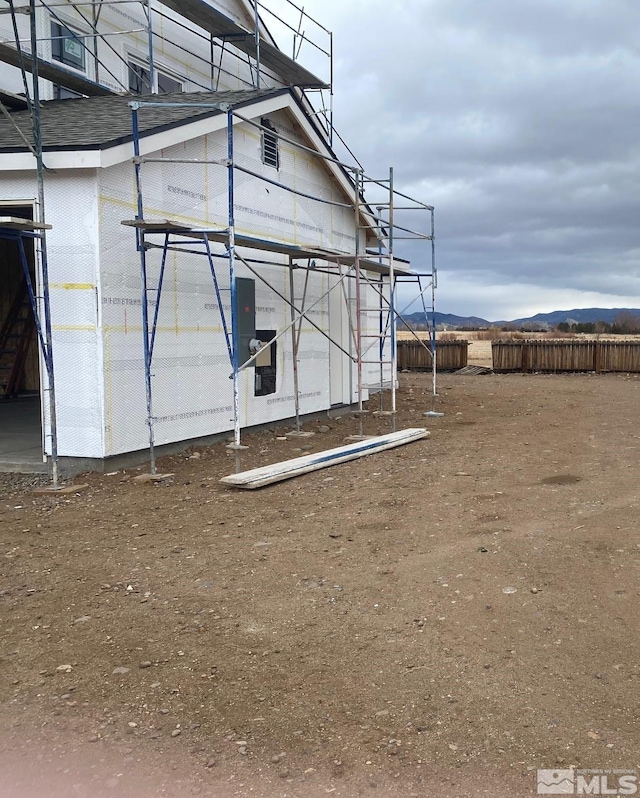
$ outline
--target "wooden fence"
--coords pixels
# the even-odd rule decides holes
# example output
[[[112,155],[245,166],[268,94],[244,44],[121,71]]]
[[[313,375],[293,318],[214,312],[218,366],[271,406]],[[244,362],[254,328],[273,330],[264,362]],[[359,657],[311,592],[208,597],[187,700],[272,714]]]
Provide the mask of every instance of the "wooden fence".
[[[432,370],[432,363],[431,350],[425,347],[431,345],[425,341],[426,346],[415,340],[402,340],[397,342],[398,369],[403,370],[428,371]],[[436,345],[436,366],[438,371],[450,371],[462,368],[467,365],[468,353],[468,341],[438,341]]]
[[[492,346],[493,370],[499,372],[615,372],[640,373],[640,341],[626,341],[562,340],[556,341],[538,340],[526,341],[493,341]]]

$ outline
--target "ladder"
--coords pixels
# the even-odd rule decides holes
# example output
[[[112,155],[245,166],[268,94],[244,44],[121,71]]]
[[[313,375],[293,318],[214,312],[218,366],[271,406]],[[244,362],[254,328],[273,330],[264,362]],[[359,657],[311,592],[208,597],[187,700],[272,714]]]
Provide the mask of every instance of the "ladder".
[[[391,337],[391,308],[384,295],[385,287],[390,285],[381,276],[377,279],[368,278],[362,281],[365,288],[372,289],[366,293],[370,298],[373,293],[373,298],[378,300],[377,304],[369,306],[360,304],[360,314],[367,314],[367,321],[371,322],[371,314],[375,314],[378,328],[376,332],[360,332],[361,343],[360,348],[363,365],[374,365],[379,366],[379,386],[374,386],[370,384],[364,387],[378,387],[380,400],[380,411],[382,411],[382,405],[383,391],[385,387],[384,372],[385,366],[393,370],[393,360],[392,353],[385,358],[385,345]],[[375,356],[371,360],[371,355],[367,358],[368,352],[374,352]],[[394,378],[391,373],[389,384]],[[372,343],[367,343],[368,338]],[[371,328],[367,326],[367,330]]]
[[[356,220],[357,234],[356,251],[360,250],[360,232],[371,230],[371,222],[362,223],[360,219],[360,207],[364,200],[364,189],[367,184],[374,184],[390,194],[386,202],[375,203],[377,214],[371,213],[378,240],[378,261],[388,263],[389,279],[385,284],[382,270],[376,279],[360,271],[360,260],[356,256],[356,347],[358,363],[359,412],[362,408],[362,388],[379,388],[379,408],[376,415],[391,415],[394,432],[396,420],[396,374],[394,294],[395,282],[393,270],[393,218],[394,206],[393,169],[389,169],[389,179],[372,180],[359,173],[356,179]],[[379,386],[363,383],[363,366],[377,366]],[[385,386],[385,368],[390,369],[391,410],[383,410],[383,394]],[[369,326],[371,317],[374,313],[378,320],[377,332],[371,332]],[[372,305],[362,304],[360,293],[363,286],[368,300],[373,299]],[[387,241],[387,251],[383,257],[382,242],[385,237]],[[365,257],[375,259],[377,255],[365,250]],[[386,357],[385,346],[388,341],[391,346]],[[389,297],[385,299],[385,286],[389,288]],[[388,220],[383,220],[383,211],[387,214]],[[362,323],[366,319],[366,330]]]
[[[20,389],[30,345],[32,341],[35,329],[32,310],[26,283],[24,278],[20,284],[0,331],[0,398],[8,399],[17,396]]]

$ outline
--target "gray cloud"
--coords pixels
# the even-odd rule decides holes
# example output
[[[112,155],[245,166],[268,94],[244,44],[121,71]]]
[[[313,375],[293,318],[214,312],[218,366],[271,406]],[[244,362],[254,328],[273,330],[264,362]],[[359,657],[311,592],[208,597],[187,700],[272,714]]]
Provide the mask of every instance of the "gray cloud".
[[[336,125],[372,176],[383,177],[389,164],[394,164],[396,186],[436,206],[441,309],[491,316],[520,315],[519,309],[533,299],[540,304],[531,311],[556,309],[566,298],[576,305],[640,305],[640,198],[640,153],[637,87],[640,83],[637,4],[630,0],[359,0],[314,0],[304,6],[336,32]],[[425,257],[412,246],[408,254],[422,262]],[[467,307],[474,291],[478,307]],[[513,302],[511,315],[504,303]]]

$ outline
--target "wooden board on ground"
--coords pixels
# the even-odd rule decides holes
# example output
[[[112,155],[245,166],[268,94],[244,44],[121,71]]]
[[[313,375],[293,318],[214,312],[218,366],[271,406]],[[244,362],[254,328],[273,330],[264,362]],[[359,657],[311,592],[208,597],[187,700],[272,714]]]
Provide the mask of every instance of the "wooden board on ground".
[[[131,481],[138,484],[159,483],[168,480],[174,476],[174,473],[154,474],[145,473],[134,477]]]
[[[429,432],[423,428],[411,428],[384,435],[374,437],[321,452],[303,456],[224,477],[219,481],[228,486],[246,489],[255,489],[317,470],[416,441],[429,436]]]
[[[476,376],[482,374],[486,374],[490,373],[492,369],[488,367],[477,365],[468,365],[454,372],[454,373],[458,375],[469,376]]]
[[[34,489],[33,493],[41,495],[45,495],[49,494],[54,495],[69,495],[81,492],[90,486],[87,484],[77,484],[79,485],[71,484],[73,485],[61,486],[62,487],[46,486]]]

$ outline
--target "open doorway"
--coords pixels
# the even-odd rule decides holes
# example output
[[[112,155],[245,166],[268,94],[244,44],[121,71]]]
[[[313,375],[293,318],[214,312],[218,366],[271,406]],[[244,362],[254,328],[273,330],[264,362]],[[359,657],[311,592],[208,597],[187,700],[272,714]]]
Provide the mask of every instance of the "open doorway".
[[[38,339],[18,244],[15,240],[0,239],[0,470],[41,470],[43,465],[40,364]],[[33,220],[34,209],[32,203],[8,204],[0,203],[0,216]],[[35,249],[32,239],[24,238],[26,257],[33,286],[37,285]]]

